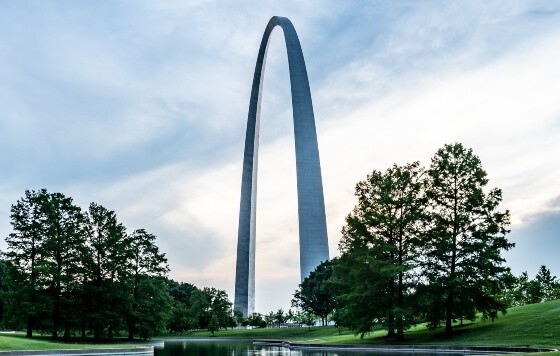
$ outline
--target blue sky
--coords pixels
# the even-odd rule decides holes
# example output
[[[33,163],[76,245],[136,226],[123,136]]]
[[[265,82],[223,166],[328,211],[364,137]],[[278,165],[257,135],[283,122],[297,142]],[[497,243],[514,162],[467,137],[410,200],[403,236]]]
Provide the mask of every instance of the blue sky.
[[[85,209],[91,200],[114,210],[130,231],[141,227],[157,235],[160,248],[167,254],[174,279],[224,289],[233,297],[236,239],[244,136],[251,82],[260,39],[271,15],[289,16],[299,35],[307,65],[315,110],[323,173],[331,255],[335,255],[344,218],[354,205],[353,186],[374,169],[383,170],[392,164],[418,160],[427,165],[437,149],[446,143],[461,142],[478,153],[490,177],[490,186],[503,189],[503,208],[512,210],[511,240],[518,246],[505,256],[516,275],[526,270],[532,276],[543,263],[559,276],[560,200],[560,4],[548,1],[304,1],[242,1],[226,3],[215,1],[0,1],[0,237],[10,233],[9,208],[28,189],[45,188],[70,195]],[[262,107],[257,230],[257,281],[256,310],[263,312],[287,306],[298,281],[297,225],[295,169],[287,59],[279,28],[274,31],[269,48]]]

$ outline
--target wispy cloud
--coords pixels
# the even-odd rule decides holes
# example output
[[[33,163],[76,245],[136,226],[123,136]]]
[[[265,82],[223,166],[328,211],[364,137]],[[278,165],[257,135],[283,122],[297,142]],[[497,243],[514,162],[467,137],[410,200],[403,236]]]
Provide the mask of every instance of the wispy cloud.
[[[272,14],[291,17],[300,37],[310,77],[321,152],[331,254],[335,255],[344,216],[354,207],[353,186],[373,169],[383,170],[391,164],[420,160],[426,165],[438,146],[458,140],[476,151],[490,175],[490,184],[504,189],[504,207],[512,210],[514,235],[519,241],[530,226],[541,226],[554,209],[550,202],[560,192],[560,171],[556,164],[560,151],[560,104],[556,97],[560,90],[560,6],[527,2],[372,2],[368,1],[248,2],[225,4],[215,1],[125,1],[75,6],[68,3],[8,3],[0,14],[0,152],[0,236],[9,233],[9,207],[27,189],[47,188],[71,195],[84,209],[92,200],[114,210],[129,229],[144,227],[155,234],[172,267],[172,278],[225,289],[233,296],[241,166],[249,93],[258,47],[264,26]],[[257,224],[257,310],[264,312],[288,305],[298,281],[296,184],[287,63],[281,32],[275,32],[270,45],[263,98]],[[526,261],[512,257],[517,269],[537,270]],[[554,273],[560,266],[547,261]]]

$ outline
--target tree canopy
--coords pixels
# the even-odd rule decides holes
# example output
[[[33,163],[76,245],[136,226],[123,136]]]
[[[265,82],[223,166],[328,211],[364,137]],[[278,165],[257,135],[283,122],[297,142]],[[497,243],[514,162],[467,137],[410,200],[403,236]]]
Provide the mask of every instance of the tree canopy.
[[[57,338],[62,330],[67,338],[73,331],[80,330],[83,337],[87,329],[93,330],[94,338],[98,339],[105,335],[112,338],[114,332],[128,327],[131,339],[136,331],[144,338],[164,327],[169,311],[169,297],[163,280],[168,271],[165,255],[159,252],[155,242],[155,236],[139,229],[128,235],[125,228],[118,220],[115,212],[95,203],[91,203],[88,210],[84,211],[73,203],[73,199],[61,193],[50,193],[43,189],[38,191],[28,191],[11,208],[12,231],[6,239],[7,249],[4,254],[6,269],[10,276],[3,299],[7,315],[2,322],[17,328],[24,324],[29,338],[35,330],[50,331],[53,338]],[[153,318],[149,324],[147,318]]]
[[[500,190],[487,188],[488,180],[479,158],[460,143],[446,145],[436,152],[429,168],[423,168],[419,162],[393,166],[384,171],[375,170],[356,186],[357,204],[347,217],[339,245],[340,257],[328,262],[332,274],[323,280],[316,278],[325,267],[321,266],[310,275],[310,280],[303,283],[295,295],[295,300],[308,311],[321,315],[311,307],[321,305],[316,301],[306,303],[304,297],[314,291],[331,290],[335,308],[330,317],[339,325],[349,327],[362,336],[380,325],[388,329],[388,336],[403,340],[405,329],[419,322],[426,321],[429,327],[438,327],[443,321],[447,333],[452,333],[454,320],[473,319],[478,312],[485,318],[493,319],[509,305],[502,296],[505,289],[511,282],[511,274],[501,253],[515,246],[506,239],[509,212],[497,209],[503,197]],[[544,271],[539,275],[543,285],[550,285],[553,278]]]

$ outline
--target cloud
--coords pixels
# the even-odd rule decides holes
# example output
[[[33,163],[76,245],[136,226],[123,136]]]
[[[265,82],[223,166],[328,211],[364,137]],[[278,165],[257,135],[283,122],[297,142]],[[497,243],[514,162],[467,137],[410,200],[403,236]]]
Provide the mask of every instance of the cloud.
[[[550,201],[559,192],[560,170],[555,165],[559,153],[560,125],[559,89],[560,35],[558,5],[526,2],[455,3],[371,1],[247,2],[233,4],[205,1],[125,1],[106,4],[22,3],[6,5],[0,15],[0,166],[0,235],[9,233],[9,208],[26,190],[44,187],[70,195],[85,209],[92,200],[114,210],[129,229],[144,228],[158,236],[158,243],[169,259],[174,279],[226,289],[232,299],[243,145],[249,96],[257,51],[265,24],[272,15],[289,16],[299,33],[310,77],[322,163],[331,256],[335,254],[344,218],[354,205],[353,186],[374,169],[383,170],[392,164],[420,160],[424,165],[442,144],[459,141],[475,150],[489,174],[491,185],[504,189],[504,208],[511,209],[514,222],[512,235],[523,247],[525,232],[551,221]],[[297,204],[288,71],[284,44],[278,29],[271,38],[263,94],[257,223],[257,310],[264,312],[287,307],[299,280],[297,242]]]

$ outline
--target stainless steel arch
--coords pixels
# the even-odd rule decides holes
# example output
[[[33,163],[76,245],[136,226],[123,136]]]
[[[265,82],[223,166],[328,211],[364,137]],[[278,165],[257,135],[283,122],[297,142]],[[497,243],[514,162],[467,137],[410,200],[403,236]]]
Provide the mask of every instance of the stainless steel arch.
[[[302,281],[317,265],[329,258],[323,190],[314,115],[306,67],[300,43],[294,27],[288,18],[275,16],[271,18],[264,32],[260,46],[252,85],[245,142],[238,234],[234,309],[242,312],[245,317],[254,312],[256,201],[259,134],[260,104],[269,39],[273,29],[278,25],[283,29],[289,64],[296,156],[300,257],[300,272]]]

